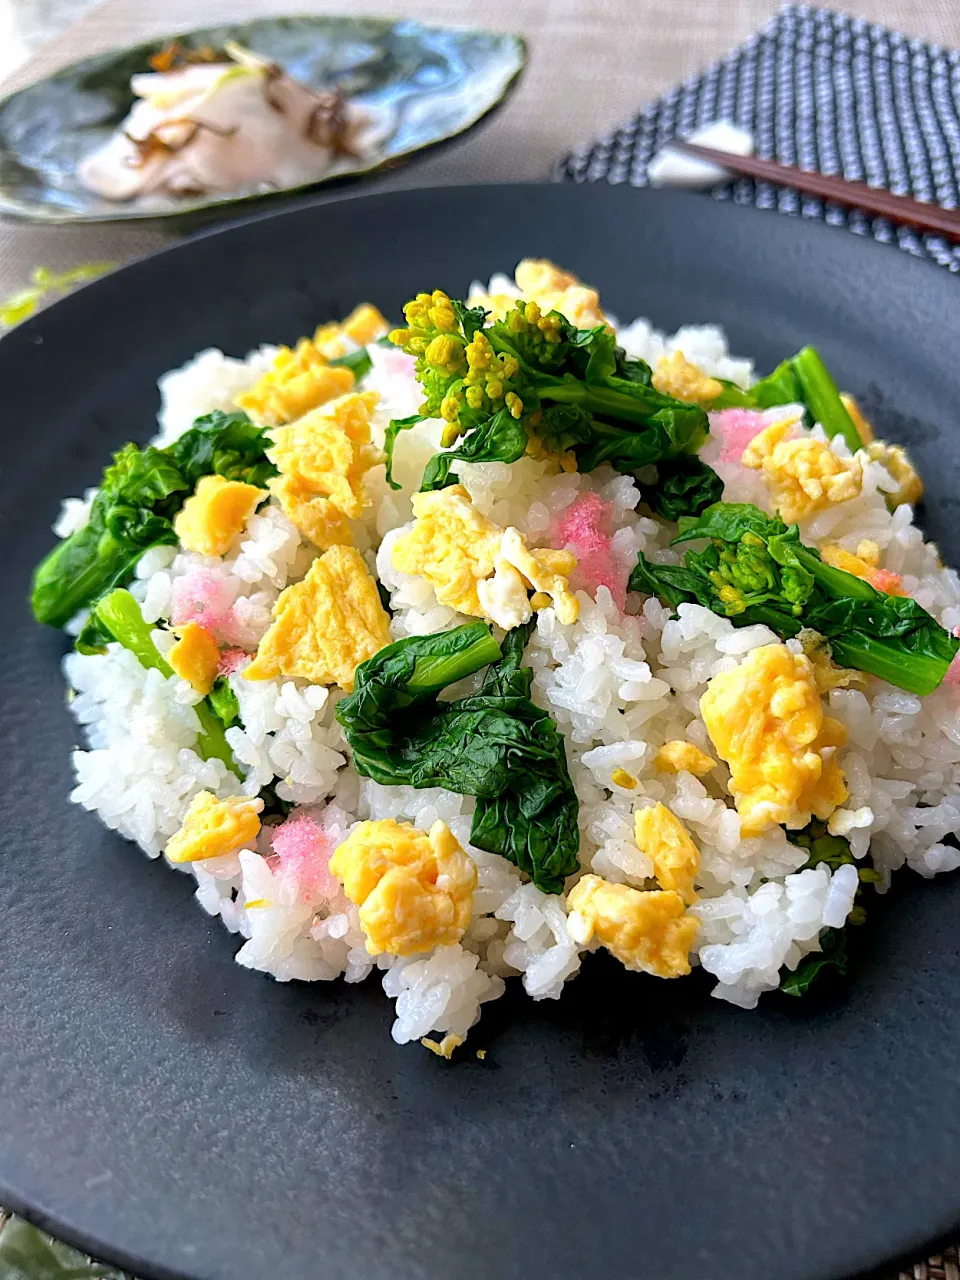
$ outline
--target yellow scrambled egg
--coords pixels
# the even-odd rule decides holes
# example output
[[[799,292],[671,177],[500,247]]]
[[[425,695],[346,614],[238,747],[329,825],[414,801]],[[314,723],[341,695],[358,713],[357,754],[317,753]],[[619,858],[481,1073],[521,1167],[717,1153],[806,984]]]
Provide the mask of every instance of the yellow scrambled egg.
[[[868,582],[878,590],[890,595],[904,597],[908,594],[903,588],[899,574],[879,568],[881,553],[879,545],[873,541],[864,539],[859,542],[856,553],[852,553],[837,545],[830,544],[822,546],[820,551],[823,562]]]
[[[720,381],[704,373],[694,364],[686,359],[680,350],[669,355],[665,354],[658,361],[652,377],[652,386],[661,393],[686,402],[707,406],[721,394],[724,386]]]
[[[458,484],[441,490],[413,495],[412,503],[415,520],[412,529],[397,539],[392,551],[393,566],[404,573],[423,575],[433,588],[439,602],[470,616],[487,618],[508,630],[529,620],[532,610],[552,604],[561,623],[575,622],[579,611],[578,601],[569,588],[568,577],[577,563],[572,553],[548,549],[528,549],[522,535],[515,528],[501,529],[478,511],[465,487]],[[530,590],[535,592],[532,602],[527,596]]]
[[[718,763],[692,742],[681,740],[672,740],[665,743],[657,752],[654,763],[657,770],[670,773],[687,772],[697,777],[706,776]]]
[[[774,507],[786,524],[791,524],[814,514],[832,505],[856,497],[861,491],[863,475],[861,464],[857,459],[841,459],[825,443],[808,437],[790,438],[796,424],[796,418],[786,418],[768,426],[749,443],[741,456],[741,465],[749,469],[762,470]]]
[[[266,491],[242,482],[228,480],[218,475],[207,475],[200,479],[193,495],[187,499],[174,521],[175,533],[186,550],[209,556],[222,556],[228,551],[235,538],[242,532],[257,506],[267,495]]]
[[[809,629],[802,629],[797,638],[801,644],[805,655],[811,662],[818,690],[822,693],[826,693],[835,688],[845,688],[852,685],[863,686],[867,683],[866,673],[840,667],[833,661],[829,643],[821,634]]]
[[[286,514],[297,528],[322,548],[353,543],[347,519],[359,518],[368,502],[363,479],[368,471],[384,459],[381,451],[371,443],[371,415],[379,399],[377,392],[351,393],[310,412],[288,426],[276,428],[271,432],[272,444],[265,452],[281,474],[268,484]]]
[[[294,349],[281,347],[271,368],[246,392],[237,397],[237,404],[259,423],[268,426],[278,426],[295,420],[316,407],[351,390],[355,380],[351,369],[339,366],[331,366],[312,340],[303,337]]]
[[[181,827],[168,841],[165,852],[169,860],[175,863],[189,862],[224,856],[251,845],[259,833],[261,824],[259,815],[263,807],[262,799],[235,796],[220,800],[207,791],[201,791],[193,799]]]
[[[568,930],[578,945],[587,945],[594,937],[628,968],[665,978],[680,977],[690,973],[689,952],[699,927],[699,920],[686,913],[682,897],[674,891],[641,891],[623,884],[615,884],[589,873],[575,885],[568,898]]]
[[[914,505],[922,498],[924,491],[923,481],[912,464],[907,453],[902,447],[877,440],[867,445],[866,451],[869,458],[881,464],[896,483],[897,488],[886,496],[890,505],[894,507],[907,503]]]
[[[336,545],[353,545],[353,536],[348,519],[329,498],[316,493],[300,477],[293,475],[280,475],[268,481],[269,489],[277,499],[283,511],[299,531],[313,542],[322,551]]]
[[[195,621],[190,621],[176,629],[178,637],[167,656],[168,663],[176,674],[187,681],[195,690],[205,697],[212,689],[217,676],[220,654],[216,639],[210,631]]]
[[[635,814],[635,838],[637,847],[652,860],[657,881],[663,889],[676,891],[688,906],[696,900],[694,881],[700,865],[700,853],[682,822],[666,805],[658,804],[637,810]]]
[[[389,819],[359,823],[330,859],[330,870],[342,883],[347,896],[357,907],[369,954],[387,953],[404,956],[460,941],[470,921],[477,871],[475,864],[443,821],[435,821],[428,834],[408,823]]]
[[[354,386],[354,376],[350,369],[328,363],[383,336],[390,328],[376,306],[363,302],[341,323],[331,323],[318,327],[312,338],[301,338],[294,349],[281,346],[270,369],[252,388],[237,398],[237,405],[262,425],[275,426],[291,422],[324,403],[349,392]]]
[[[261,641],[254,661],[242,672],[245,679],[301,678],[318,684],[336,684],[346,691],[352,690],[356,667],[390,643],[389,621],[381,603],[377,588],[360,553],[355,548],[337,545],[318,557],[303,580],[283,590],[274,606],[272,624]]]
[[[518,264],[515,274],[515,283],[523,302],[535,302],[545,314],[556,310],[577,328],[591,328],[607,322],[600,308],[598,291],[584,285],[575,275],[560,268],[547,260],[525,259]],[[495,320],[502,319],[514,306],[519,299],[510,294],[483,295],[472,296],[470,305],[483,305]]]
[[[455,1049],[463,1043],[463,1038],[453,1033],[447,1033],[440,1042],[428,1037],[423,1037],[420,1042],[423,1046],[439,1057],[450,1060]],[[478,1051],[478,1058],[484,1051]]]
[[[700,710],[714,747],[731,769],[730,789],[741,818],[742,835],[754,836],[778,823],[794,829],[804,827],[813,816],[825,820],[848,795],[835,750],[846,742],[844,726],[824,714],[813,665],[805,655],[796,655],[784,644],[772,644],[753,649],[734,670],[714,676],[700,700]]]

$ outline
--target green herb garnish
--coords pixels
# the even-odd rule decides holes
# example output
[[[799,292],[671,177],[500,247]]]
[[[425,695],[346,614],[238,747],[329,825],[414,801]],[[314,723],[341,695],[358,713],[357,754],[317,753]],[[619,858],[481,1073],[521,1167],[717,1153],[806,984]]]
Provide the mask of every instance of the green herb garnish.
[[[352,751],[357,772],[384,784],[437,787],[478,798],[470,839],[479,848],[505,856],[526,872],[543,892],[558,893],[579,864],[578,802],[567,769],[563,739],[552,718],[529,699],[532,672],[520,665],[534,620],[507,633],[499,646],[485,623],[477,622],[432,635],[411,637],[389,645],[357,669],[354,692],[339,702],[336,713]],[[447,686],[484,668],[488,668],[478,693],[455,701],[438,701],[437,694]]]
[[[393,331],[392,341],[417,358],[417,375],[426,396],[419,416],[394,422],[387,436],[388,467],[397,433],[426,418],[442,417],[448,424],[444,442],[458,447],[431,460],[422,482],[425,489],[440,488],[457,480],[450,467],[456,460],[514,462],[524,454],[532,434],[554,450],[574,450],[580,470],[589,471],[606,461],[622,472],[696,453],[709,434],[705,410],[654,390],[650,367],[642,361],[628,359],[606,326],[578,331],[556,311],[544,316],[534,303],[517,303],[503,319],[487,325],[483,308],[469,308],[439,292],[419,295],[404,308],[408,327]]]
[[[710,404],[711,411],[731,407],[762,409],[798,402],[806,407],[810,427],[819,423],[829,437],[842,436],[853,453],[864,445],[856,426],[841,399],[836,384],[816,349],[807,346],[777,367],[775,371],[746,391],[732,383],[724,383],[724,392]]]
[[[92,606],[108,590],[130,580],[140,557],[151,547],[178,543],[172,520],[201,477],[211,473],[261,486],[276,471],[263,452],[268,441],[263,432],[243,413],[214,412],[197,420],[188,431],[167,448],[124,446],[105,471],[86,526],[60,542],[35,570],[31,600],[34,615],[40,622],[61,628],[82,609]]]
[[[824,563],[817,551],[802,544],[797,525],[788,527],[751,504],[717,503],[708,508],[698,518],[681,518],[677,543],[709,539],[706,549],[687,552],[684,566],[654,565],[641,554],[630,579],[630,589],[658,596],[674,607],[684,602],[696,602],[740,625],[765,624],[783,638],[795,637],[803,628],[813,630],[829,640],[833,658],[839,665],[864,671],[912,693],[925,696],[939,686],[960,646],[959,642],[913,599],[883,594],[863,580]]]
[[[157,649],[151,634],[152,628],[144,621],[139,603],[128,590],[117,588],[101,599],[92,611],[91,619],[81,634],[88,638],[83,652],[102,652],[107,642],[115,641],[133,653],[143,667],[157,670],[167,679],[175,673]],[[242,777],[225,736],[226,724],[207,698],[192,707],[201,724],[196,749],[203,759],[218,758],[238,777]],[[98,647],[93,640],[94,636],[101,637],[102,644]]]

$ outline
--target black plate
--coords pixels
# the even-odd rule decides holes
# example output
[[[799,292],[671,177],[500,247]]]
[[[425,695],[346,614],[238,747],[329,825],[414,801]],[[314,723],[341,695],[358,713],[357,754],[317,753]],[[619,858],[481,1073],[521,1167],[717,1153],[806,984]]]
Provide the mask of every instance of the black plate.
[[[278,985],[231,963],[238,943],[191,901],[189,880],[149,861],[67,803],[75,729],[65,712],[57,664],[63,640],[32,625],[24,603],[30,568],[47,547],[59,497],[96,481],[109,448],[152,433],[156,376],[210,343],[239,354],[260,341],[289,341],[368,296],[393,315],[415,289],[457,289],[528,254],[549,255],[601,287],[607,307],[623,317],[644,313],[663,326],[717,319],[764,370],[807,341],[816,341],[843,384],[861,396],[885,434],[910,444],[928,480],[928,527],[956,563],[958,298],[956,280],[893,250],[832,230],[680,194],[535,186],[402,192],[305,207],[193,239],[87,287],[0,341],[3,423],[0,534],[6,565],[0,647],[4,797],[0,921],[0,1200],[87,1247],[151,1276],[377,1280],[572,1277],[828,1280],[921,1246],[960,1221],[960,959],[955,939],[960,877],[928,885],[911,876],[864,939],[849,989],[815,1005],[774,998],[750,1014],[709,999],[707,982],[657,983],[595,958],[559,1004],[511,996],[487,1009],[469,1044],[489,1053],[449,1064],[389,1039],[392,1007],[377,985]]]

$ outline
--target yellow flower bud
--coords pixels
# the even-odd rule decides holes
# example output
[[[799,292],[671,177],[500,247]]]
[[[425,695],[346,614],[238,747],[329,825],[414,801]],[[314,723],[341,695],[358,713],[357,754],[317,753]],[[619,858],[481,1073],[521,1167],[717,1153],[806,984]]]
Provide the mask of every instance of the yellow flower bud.
[[[479,386],[471,385],[466,390],[465,397],[467,404],[471,409],[478,410],[482,407],[484,398],[483,391]]]
[[[523,411],[523,403],[520,397],[513,392],[508,392],[505,398],[505,404],[514,419],[519,419]]]
[[[499,400],[503,395],[503,387],[501,382],[496,376],[492,376],[487,379],[486,386],[486,391],[491,400]]]
[[[441,436],[441,447],[448,448],[453,445],[462,433],[459,422],[448,421],[444,427]]]
[[[459,397],[455,392],[451,390],[444,397],[441,403],[440,410],[441,417],[449,423],[457,424],[459,418],[460,404]]]
[[[462,368],[463,362],[462,348],[455,338],[446,334],[440,334],[433,338],[427,346],[424,354],[427,362],[433,367],[443,372],[454,373]]]
[[[524,308],[524,317],[529,325],[536,325],[541,318],[541,310],[535,301],[528,301]]]

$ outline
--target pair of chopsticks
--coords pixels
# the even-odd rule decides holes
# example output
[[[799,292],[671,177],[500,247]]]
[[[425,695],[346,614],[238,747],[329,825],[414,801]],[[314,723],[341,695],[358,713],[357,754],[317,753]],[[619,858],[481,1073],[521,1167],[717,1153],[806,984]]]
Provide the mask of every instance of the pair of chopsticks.
[[[960,211],[948,209],[840,177],[827,175],[753,156],[742,156],[676,138],[666,144],[670,149],[684,155],[711,162],[737,174],[790,187],[801,192],[887,219],[894,223],[940,235],[953,242],[960,243]]]

